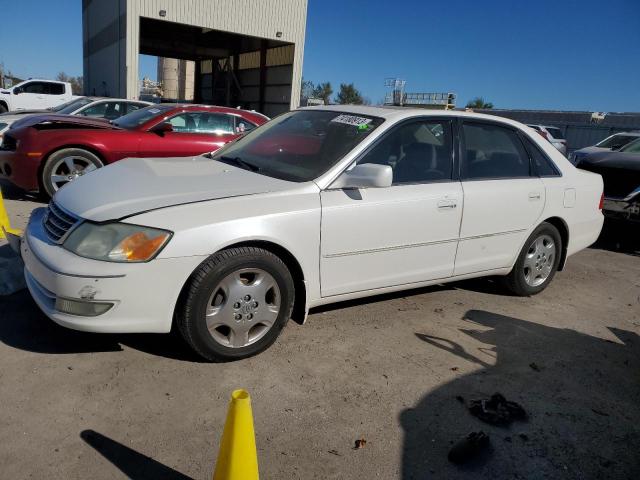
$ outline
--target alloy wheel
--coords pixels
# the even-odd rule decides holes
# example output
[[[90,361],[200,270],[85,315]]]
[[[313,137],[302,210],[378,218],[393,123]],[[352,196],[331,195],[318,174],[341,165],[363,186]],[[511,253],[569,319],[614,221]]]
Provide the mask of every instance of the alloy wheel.
[[[271,274],[259,268],[244,268],[235,271],[225,276],[214,289],[209,298],[205,315],[207,328],[212,338],[218,343],[226,347],[235,348],[242,348],[257,342],[270,330],[277,320],[281,306],[281,296],[277,282]]]
[[[525,282],[532,287],[536,287],[544,283],[549,277],[554,267],[556,256],[556,246],[553,239],[550,235],[544,234],[536,238],[530,245],[525,257],[523,270]]]
[[[54,191],[58,190],[67,183],[85,174],[98,168],[94,163],[81,156],[68,156],[59,159],[54,165],[51,171],[50,181]]]

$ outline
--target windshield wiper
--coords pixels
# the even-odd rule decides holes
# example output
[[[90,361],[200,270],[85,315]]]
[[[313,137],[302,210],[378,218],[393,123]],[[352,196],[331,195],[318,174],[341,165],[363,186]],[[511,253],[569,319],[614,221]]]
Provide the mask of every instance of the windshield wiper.
[[[239,167],[253,172],[258,172],[261,170],[260,167],[245,161],[238,157],[221,156],[217,159],[225,162],[234,164]]]

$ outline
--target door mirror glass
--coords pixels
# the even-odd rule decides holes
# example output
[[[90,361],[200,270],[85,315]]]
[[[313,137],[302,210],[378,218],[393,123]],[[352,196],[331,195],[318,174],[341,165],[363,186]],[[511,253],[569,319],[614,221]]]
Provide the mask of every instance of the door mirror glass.
[[[157,134],[162,135],[169,132],[173,132],[173,126],[171,123],[167,122],[163,122],[153,127],[152,127],[150,131]]]
[[[393,182],[393,172],[391,166],[377,164],[366,163],[359,164],[346,171],[332,184],[331,188],[366,188],[370,187],[377,188],[382,188],[391,186]]]

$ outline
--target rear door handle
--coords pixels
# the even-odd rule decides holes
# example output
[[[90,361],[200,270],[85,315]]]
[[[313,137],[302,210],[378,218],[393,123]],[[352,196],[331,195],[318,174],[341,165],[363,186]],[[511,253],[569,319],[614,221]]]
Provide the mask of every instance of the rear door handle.
[[[541,199],[541,195],[540,192],[530,192],[528,196],[529,199],[532,200],[539,200]]]
[[[439,209],[454,209],[458,206],[456,200],[442,200],[437,203],[438,210]]]

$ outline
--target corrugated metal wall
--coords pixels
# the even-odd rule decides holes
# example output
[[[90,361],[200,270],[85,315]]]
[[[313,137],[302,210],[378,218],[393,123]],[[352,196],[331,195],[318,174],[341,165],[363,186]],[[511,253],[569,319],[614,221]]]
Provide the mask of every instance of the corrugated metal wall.
[[[291,107],[296,108],[300,94],[300,89],[306,22],[307,0],[131,0],[127,0],[127,51],[126,56],[127,84],[127,96],[131,98],[137,96],[138,80],[138,67],[140,16],[156,19],[208,28],[279,41],[295,43],[292,77]],[[160,10],[166,11],[166,16],[160,17]],[[282,32],[282,37],[276,37],[276,32]]]
[[[605,114],[603,118],[596,121],[592,118],[592,112],[535,111],[531,110],[511,110],[484,109],[475,111],[487,114],[501,116],[515,120],[525,124],[535,124],[558,127],[562,130],[567,140],[569,152],[588,146],[594,145],[605,138],[615,133],[633,130],[640,130],[640,114],[628,113],[617,113]]]

